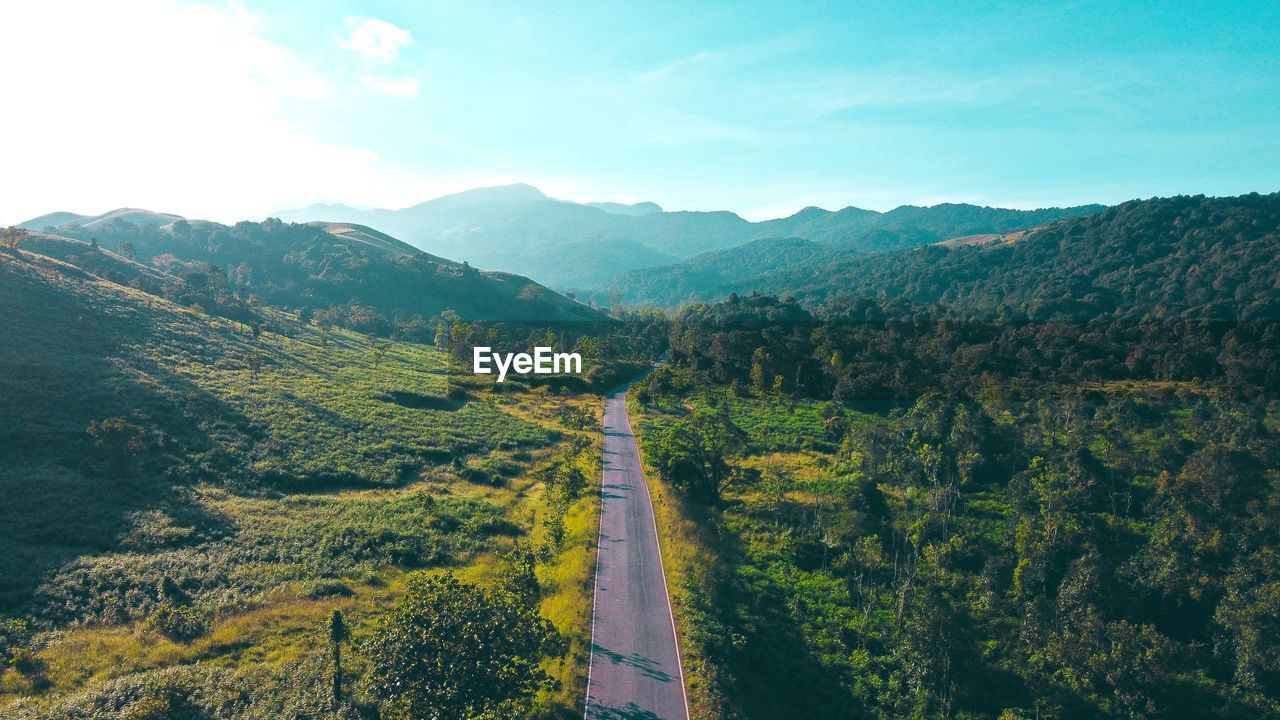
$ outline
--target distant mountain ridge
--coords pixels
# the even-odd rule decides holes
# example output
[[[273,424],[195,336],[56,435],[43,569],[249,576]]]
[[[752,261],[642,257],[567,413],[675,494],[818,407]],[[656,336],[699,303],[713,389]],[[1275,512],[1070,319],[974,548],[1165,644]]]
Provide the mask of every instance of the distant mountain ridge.
[[[1098,205],[1025,211],[952,204],[923,208],[904,206],[885,213],[851,207],[833,211],[810,207],[784,218],[753,223],[729,211],[666,211],[654,203],[577,203],[553,199],[530,185],[521,184],[471,190],[438,198],[397,210],[380,209],[362,210],[345,205],[316,205],[275,214],[282,219],[297,222],[320,220],[354,222],[375,227],[427,251],[488,267],[517,271],[555,288],[600,291],[626,272],[670,264],[702,253],[724,250],[766,238],[793,237],[861,252],[876,252],[926,244],[956,236],[1024,229],[1063,217],[1082,215],[1103,209]]]
[[[844,262],[853,263],[865,255],[890,253],[962,239],[1005,236],[1066,218],[1083,217],[1104,210],[1104,205],[1024,211],[951,204],[930,207],[902,206],[886,213],[850,208],[835,212],[810,207],[784,219],[762,222],[757,225],[778,231],[779,236],[759,239],[724,250],[703,253],[674,264],[631,270],[586,294],[601,302],[613,297],[627,304],[672,307],[691,301],[712,302],[725,298],[730,292],[746,293],[751,291],[790,292],[791,286],[821,285],[827,268]]]
[[[1089,216],[1059,220],[1029,232],[953,244],[936,244],[891,254],[845,255],[832,260],[781,269],[753,279],[751,290],[791,295],[812,307],[853,299],[902,300],[922,306],[935,305],[966,318],[1054,321],[1086,321],[1121,318],[1137,322],[1193,318],[1227,321],[1280,319],[1280,193],[1254,194],[1235,197],[1180,196],[1130,201]]]

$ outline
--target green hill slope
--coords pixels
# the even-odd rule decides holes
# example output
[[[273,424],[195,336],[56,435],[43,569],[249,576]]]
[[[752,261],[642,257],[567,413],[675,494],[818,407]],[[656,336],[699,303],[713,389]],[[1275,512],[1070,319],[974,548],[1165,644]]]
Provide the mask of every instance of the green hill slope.
[[[358,628],[400,592],[401,577],[411,569],[450,566],[483,581],[496,570],[493,554],[515,541],[543,542],[530,517],[562,513],[568,530],[561,550],[550,548],[557,585],[544,596],[544,610],[571,639],[568,660],[553,667],[566,690],[545,697],[543,713],[573,703],[585,671],[587,629],[574,609],[588,606],[592,501],[575,497],[554,512],[536,469],[555,463],[597,465],[578,429],[561,424],[556,413],[591,413],[591,398],[491,394],[480,384],[454,373],[445,354],[424,345],[385,341],[308,322],[269,306],[254,305],[262,330],[103,279],[93,272],[38,253],[0,252],[0,491],[0,669],[0,716],[67,717],[72,706],[96,708],[87,717],[117,717],[158,685],[239,697],[215,716],[255,717],[253,708],[299,707],[324,700],[307,675],[325,652],[319,622],[337,608]],[[60,246],[72,258],[98,261],[105,272],[157,272],[74,241],[38,238],[29,242]],[[199,662],[218,670],[210,676],[179,669]]]
[[[841,251],[799,238],[768,238],[752,241],[738,247],[699,254],[680,263],[634,270],[617,278],[613,285],[622,300],[632,305],[674,306],[684,302],[701,302],[718,300],[748,285],[760,276],[784,267],[811,265],[822,259],[841,256]],[[592,295],[599,302],[609,302],[610,293],[599,291]]]
[[[424,327],[431,318],[451,309],[463,318],[508,321],[580,321],[604,319],[600,313],[555,293],[518,274],[481,271],[464,264],[425,253],[382,232],[358,224],[326,222],[287,224],[274,219],[261,223],[243,222],[230,226],[204,221],[172,220],[163,225],[117,218],[91,228],[75,223],[63,223],[56,233],[115,250],[117,254],[180,277],[187,283],[247,298],[252,295],[264,303],[316,312],[328,311],[335,321],[368,333],[388,334],[403,326]],[[47,240],[29,246],[33,249],[51,249],[60,258],[67,252],[66,245],[59,251]]]

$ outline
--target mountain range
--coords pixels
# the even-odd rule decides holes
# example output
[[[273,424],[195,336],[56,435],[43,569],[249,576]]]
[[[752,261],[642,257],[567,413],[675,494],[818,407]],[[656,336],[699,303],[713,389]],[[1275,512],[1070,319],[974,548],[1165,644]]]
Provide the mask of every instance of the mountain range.
[[[1101,205],[1026,211],[947,203],[931,207],[903,206],[885,213],[851,207],[834,212],[810,206],[786,218],[751,222],[729,211],[667,212],[656,204],[576,203],[553,199],[532,186],[519,184],[465,191],[397,210],[356,208],[346,205],[315,205],[274,214],[282,220],[300,222],[321,220],[360,223],[385,231],[431,253],[466,260],[478,266],[521,272],[553,288],[607,293],[619,276],[629,271],[673,265],[704,252],[717,252],[767,238],[800,238],[849,252],[879,252],[926,244],[961,235],[1004,232],[1033,227],[1056,219],[1097,212]],[[720,256],[733,274],[736,255]]]

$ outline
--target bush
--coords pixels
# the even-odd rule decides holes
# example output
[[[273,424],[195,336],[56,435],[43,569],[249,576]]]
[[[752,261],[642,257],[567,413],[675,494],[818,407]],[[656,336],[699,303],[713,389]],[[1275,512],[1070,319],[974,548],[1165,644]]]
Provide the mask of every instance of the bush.
[[[102,453],[114,474],[126,474],[131,466],[135,457],[139,455],[144,447],[145,432],[142,427],[120,416],[90,423],[86,431],[94,440],[96,446]]]
[[[134,702],[125,708],[120,715],[120,720],[169,720],[171,709],[170,704],[167,700],[153,697],[145,697]]]
[[[168,638],[176,642],[188,643],[204,635],[208,630],[208,622],[199,611],[191,607],[183,607],[167,603],[159,606],[149,617],[147,621],[147,627],[162,634]]]

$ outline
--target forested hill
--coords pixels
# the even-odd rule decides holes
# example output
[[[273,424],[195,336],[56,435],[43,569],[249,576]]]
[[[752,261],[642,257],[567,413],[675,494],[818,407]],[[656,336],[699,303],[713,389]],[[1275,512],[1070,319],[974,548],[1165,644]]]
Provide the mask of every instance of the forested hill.
[[[788,293],[807,304],[817,306],[841,296],[904,299],[915,303],[940,304],[955,313],[985,317],[1088,320],[1103,317],[1247,320],[1280,318],[1280,194],[1217,198],[1184,196],[1128,202],[1093,215],[1058,221],[1014,240],[950,248],[930,246],[890,255],[844,257],[820,266],[801,266],[773,272],[758,279],[754,288],[763,292]]]
[[[816,208],[809,208],[788,218],[760,223],[780,235],[794,236],[847,249],[869,251],[883,251],[926,244],[957,236],[984,233],[1001,233],[1034,227],[1065,218],[1083,216],[1103,210],[1105,206],[1100,205],[1022,210],[989,207],[960,203],[944,203],[927,207],[904,205],[885,213],[849,208],[836,212],[829,212]]]
[[[426,330],[431,318],[449,310],[466,319],[561,322],[602,320],[602,313],[557,294],[521,275],[485,271],[426,253],[374,229],[350,223],[286,223],[273,219],[228,225],[134,213],[135,222],[117,218],[89,225],[73,219],[27,241],[23,247],[68,261],[108,279],[154,292],[254,301],[321,314],[337,324],[376,334]],[[129,267],[125,259],[164,273],[181,282],[165,291],[164,282]],[[149,216],[165,219],[165,225],[145,221]]]
[[[613,293],[615,297],[631,305],[675,306],[685,302],[706,302],[724,298],[728,293],[748,287],[759,277],[782,268],[818,266],[846,255],[843,251],[806,240],[792,237],[759,239],[734,248],[699,254],[680,263],[634,270],[619,278]],[[597,293],[603,302],[608,293]]]
[[[1082,217],[1104,209],[1099,205],[1025,211],[960,204],[942,204],[930,207],[903,206],[885,213],[850,208],[835,212],[809,207],[787,218],[756,223],[755,228],[764,236],[735,247],[702,253],[675,264],[631,270],[594,289],[596,299],[617,298],[628,304],[674,307],[689,301],[716,301],[733,292],[748,292],[763,288],[763,279],[775,272],[784,272],[791,283],[802,277],[822,282],[829,270],[866,254],[902,251],[965,236],[1002,234],[1029,229],[1064,218]]]

